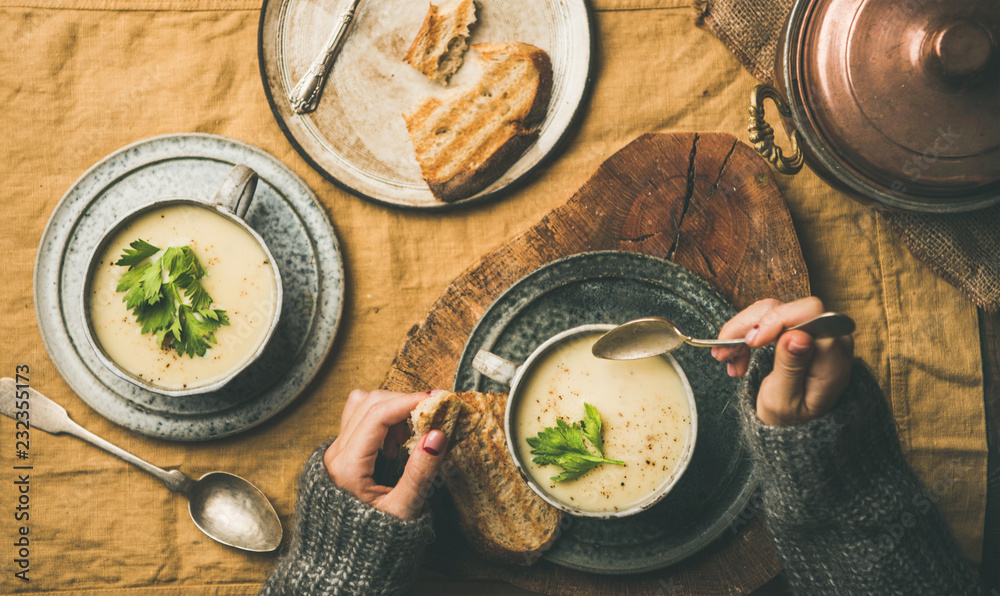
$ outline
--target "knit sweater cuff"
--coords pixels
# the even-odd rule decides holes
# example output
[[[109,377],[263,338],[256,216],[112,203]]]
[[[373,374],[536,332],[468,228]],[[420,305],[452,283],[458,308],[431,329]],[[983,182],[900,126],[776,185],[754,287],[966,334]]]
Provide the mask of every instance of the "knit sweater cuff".
[[[287,553],[281,560],[261,593],[266,595],[289,594],[395,594],[404,590],[411,582],[422,553],[433,534],[429,512],[425,512],[415,520],[402,520],[362,502],[352,494],[333,484],[322,459],[328,445],[323,445],[311,455],[301,476],[296,514],[295,530]]]
[[[771,514],[772,524],[811,525],[846,521],[858,511],[858,498],[896,499],[900,488],[906,490],[915,485],[905,464],[892,415],[875,378],[861,360],[855,360],[848,386],[834,407],[825,414],[805,423],[783,426],[770,426],[756,416],[756,397],[763,379],[773,368],[774,355],[772,347],[755,351],[740,393],[744,440],[754,458],[756,472],[764,488],[765,505]],[[871,484],[874,479],[894,489],[883,494]],[[903,503],[892,503],[893,514]]]
[[[975,578],[960,556],[949,531],[930,498],[905,462],[889,406],[871,372],[859,359],[855,361],[847,389],[830,411],[808,422],[786,426],[769,426],[756,416],[756,398],[762,380],[773,368],[773,349],[757,350],[739,394],[744,440],[752,456],[761,488],[762,502],[776,548],[786,564],[786,574],[796,593],[815,595],[830,594],[980,594]]]

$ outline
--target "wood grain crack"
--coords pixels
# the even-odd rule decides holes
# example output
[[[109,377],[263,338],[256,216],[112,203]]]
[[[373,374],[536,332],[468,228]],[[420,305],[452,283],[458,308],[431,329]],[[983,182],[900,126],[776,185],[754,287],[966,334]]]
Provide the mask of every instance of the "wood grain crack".
[[[655,233],[644,234],[636,237],[630,238],[622,238],[622,243],[641,243],[653,238],[661,234],[663,232],[653,232]]]
[[[681,227],[690,206],[691,199],[694,191],[695,163],[699,136],[696,132],[692,144],[692,148],[689,157],[689,163],[687,175],[687,183],[685,195],[682,200],[682,205],[679,217],[675,222],[675,236],[672,244],[668,252],[667,259],[673,261],[679,244],[681,233]]]
[[[710,260],[701,247],[696,245],[695,249],[699,255],[702,259],[707,270],[712,277],[716,277],[718,275],[717,272],[712,265]]]
[[[728,163],[736,148],[739,141],[735,139],[731,146],[720,167],[718,175],[713,185],[712,190],[706,200],[711,198],[715,193],[719,186],[721,179],[727,168]]]

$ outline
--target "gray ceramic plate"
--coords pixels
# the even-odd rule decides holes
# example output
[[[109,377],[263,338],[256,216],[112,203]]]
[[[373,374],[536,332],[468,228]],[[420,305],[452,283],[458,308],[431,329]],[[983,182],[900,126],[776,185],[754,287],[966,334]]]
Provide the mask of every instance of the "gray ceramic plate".
[[[341,315],[344,297],[344,274],[339,244],[326,213],[301,179],[273,157],[253,147],[228,138],[201,134],[180,134],[150,138],[118,150],[91,168],[69,189],[55,209],[43,233],[35,263],[34,290],[36,316],[43,342],[56,368],[79,397],[107,419],[143,434],[172,440],[200,440],[227,436],[262,423],[293,401],[317,373],[332,345]],[[262,236],[276,259],[283,282],[284,298],[280,322],[262,357],[218,392],[186,397],[168,397],[146,391],[114,375],[100,361],[85,337],[81,293],[86,262],[106,227],[127,212],[160,197],[211,198],[230,169],[239,162],[253,168],[260,176],[254,200],[245,220]]]
[[[696,337],[715,337],[721,325],[736,312],[707,282],[680,266],[657,258],[628,252],[594,252],[571,256],[545,265],[514,284],[495,301],[480,320],[468,340],[456,371],[455,390],[503,391],[507,389],[480,375],[470,365],[478,349],[485,349],[516,362],[522,362],[542,341],[559,332],[585,323],[621,323],[644,316],[662,316],[674,321],[684,332]],[[563,566],[593,573],[616,574],[638,573],[665,567],[691,556],[727,532],[730,525],[749,500],[754,488],[751,462],[739,443],[739,420],[731,402],[736,386],[721,364],[711,358],[709,350],[684,346],[673,353],[688,377],[696,397],[699,427],[694,455],[685,474],[669,495],[651,510],[619,520],[599,520],[575,517],[544,558]]]
[[[265,0],[261,12],[258,40],[258,54],[263,86],[277,122],[298,152],[323,175],[365,198],[402,207],[422,209],[440,209],[493,197],[536,168],[557,146],[574,119],[589,83],[592,38],[587,3],[583,0],[489,0],[477,2],[477,21],[472,29],[470,43],[520,41],[532,44],[548,52],[553,64],[553,93],[538,139],[497,181],[472,197],[449,204],[437,201],[424,182],[402,116],[423,97],[434,96],[476,78],[478,67],[469,55],[447,88],[432,81],[402,61],[428,10],[428,1],[398,0],[361,1],[343,46],[326,83],[317,110],[300,116],[291,110],[287,92],[302,78],[351,0]]]

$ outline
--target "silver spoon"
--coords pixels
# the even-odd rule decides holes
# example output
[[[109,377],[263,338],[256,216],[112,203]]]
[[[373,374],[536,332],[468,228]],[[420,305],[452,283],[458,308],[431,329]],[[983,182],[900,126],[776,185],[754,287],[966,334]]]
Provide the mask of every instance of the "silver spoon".
[[[211,472],[194,481],[178,470],[166,471],[143,460],[95,435],[70,419],[64,408],[33,389],[18,386],[12,378],[2,378],[0,382],[0,412],[13,419],[27,421],[31,428],[54,434],[71,434],[107,451],[155,476],[172,491],[188,496],[190,515],[197,527],[210,537],[223,544],[251,552],[267,552],[275,550],[281,543],[283,531],[280,520],[267,498],[254,486],[243,478],[223,472]]]
[[[685,335],[669,320],[659,317],[646,317],[625,323],[609,331],[596,341],[592,349],[593,355],[599,358],[614,360],[627,360],[638,359],[657,355],[672,351],[686,343],[698,347],[735,346],[745,344],[745,339],[695,339]],[[850,317],[838,313],[828,312],[789,328],[786,330],[802,330],[817,338],[836,337],[853,333],[856,324]]]

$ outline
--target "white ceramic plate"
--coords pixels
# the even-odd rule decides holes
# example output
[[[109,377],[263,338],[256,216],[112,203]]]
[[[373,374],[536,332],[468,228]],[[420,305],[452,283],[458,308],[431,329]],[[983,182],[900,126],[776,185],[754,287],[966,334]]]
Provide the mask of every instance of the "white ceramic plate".
[[[552,98],[538,139],[504,175],[477,195],[448,205],[434,198],[422,178],[402,116],[422,97],[439,94],[476,77],[476,66],[470,55],[447,87],[432,82],[402,60],[428,9],[427,0],[362,0],[341,51],[328,78],[318,108],[312,113],[297,116],[290,107],[288,92],[298,82],[328,38],[339,17],[350,4],[350,0],[264,0],[258,38],[259,61],[264,88],[277,121],[294,147],[317,171],[364,198],[403,207],[433,209],[490,198],[527,175],[553,151],[572,122],[589,83],[591,51],[590,19],[584,0],[477,0],[477,20],[469,43],[523,41],[544,49],[551,56],[554,74]]]

